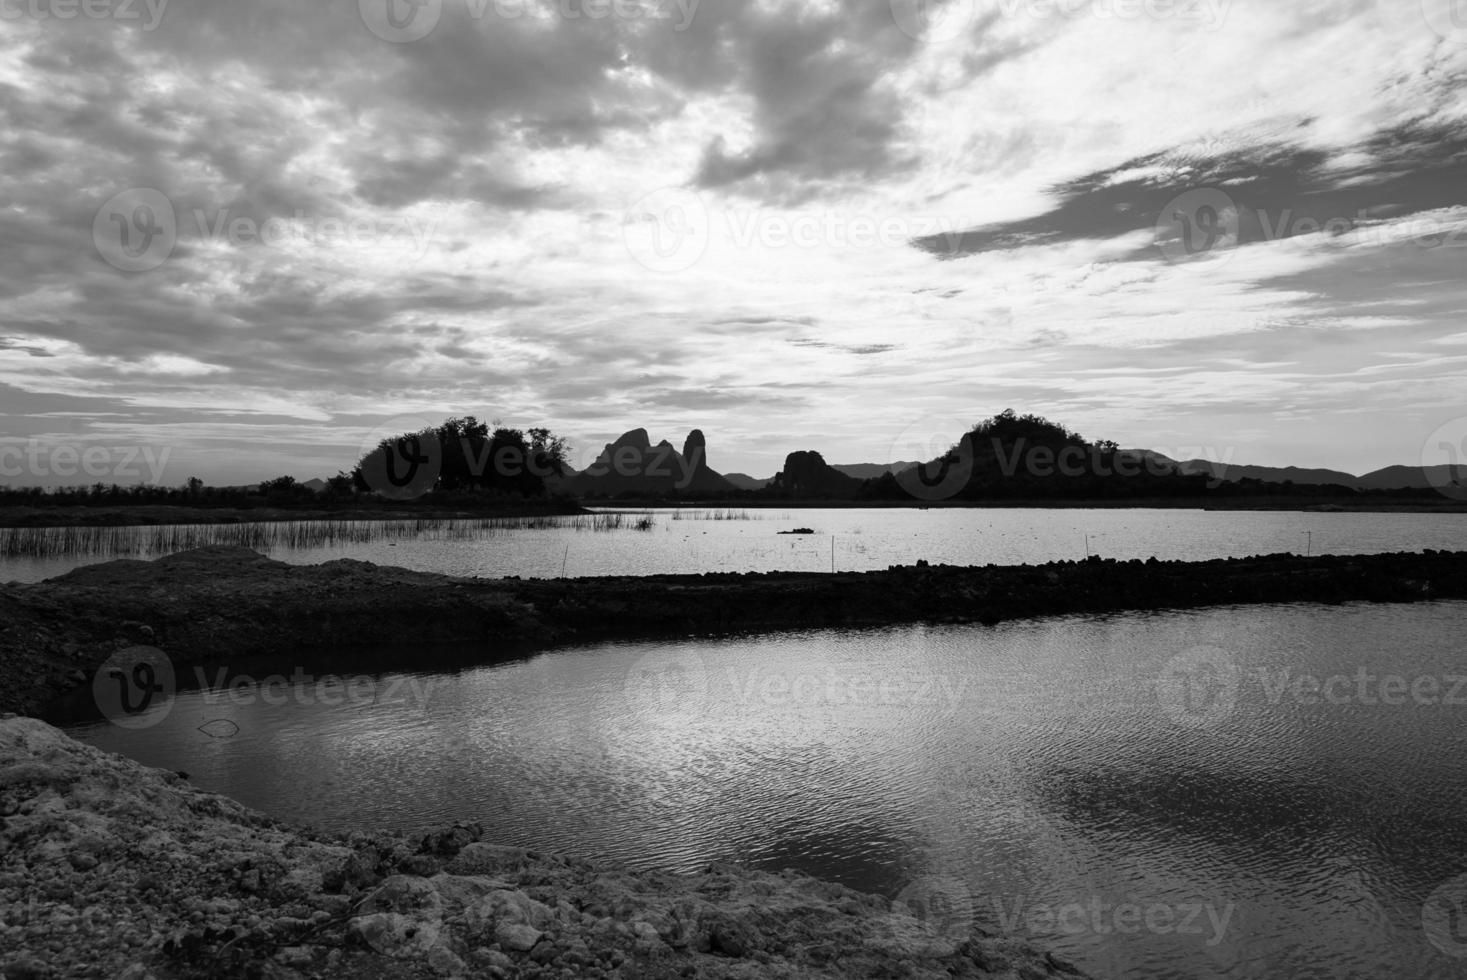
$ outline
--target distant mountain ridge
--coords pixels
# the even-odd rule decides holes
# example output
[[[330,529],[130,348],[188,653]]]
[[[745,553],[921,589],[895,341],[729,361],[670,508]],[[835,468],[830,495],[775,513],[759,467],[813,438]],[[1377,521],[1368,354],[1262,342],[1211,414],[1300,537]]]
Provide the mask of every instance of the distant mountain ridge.
[[[1301,485],[1336,485],[1365,490],[1424,489],[1448,485],[1453,479],[1452,466],[1416,467],[1401,465],[1389,466],[1358,476],[1347,472],[1323,468],[1273,467],[1223,463],[1199,459],[1176,463],[1181,473],[1200,473],[1229,482],[1236,482],[1246,479],[1275,483],[1291,482]]]
[[[909,461],[898,461],[890,463],[826,464],[832,469],[842,474],[862,481],[879,478],[887,473],[897,473],[917,465],[917,463]],[[741,473],[725,474],[725,478],[742,490],[760,490],[768,487],[774,483],[777,476],[766,478],[757,478]]]

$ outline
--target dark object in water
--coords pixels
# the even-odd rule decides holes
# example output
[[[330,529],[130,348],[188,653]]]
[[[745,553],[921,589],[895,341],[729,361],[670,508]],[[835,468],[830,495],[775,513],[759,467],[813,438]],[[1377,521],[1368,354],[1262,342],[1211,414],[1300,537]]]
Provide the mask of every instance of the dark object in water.
[[[812,535],[816,533],[813,529],[807,528],[798,528],[792,530],[776,532],[781,535]]]

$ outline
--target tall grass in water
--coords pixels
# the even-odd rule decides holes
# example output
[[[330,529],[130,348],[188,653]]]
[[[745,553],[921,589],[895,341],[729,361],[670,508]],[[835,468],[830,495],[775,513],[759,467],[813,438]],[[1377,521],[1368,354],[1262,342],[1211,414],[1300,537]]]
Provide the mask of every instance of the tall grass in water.
[[[650,513],[637,515],[617,514],[500,518],[428,518],[382,521],[344,521],[318,520],[200,525],[23,527],[0,528],[0,558],[135,557],[156,556],[206,546],[243,546],[264,552],[409,540],[471,540],[505,530],[538,529],[567,529],[579,531],[650,530],[656,521]]]
[[[673,521],[692,520],[715,521],[742,521],[761,520],[766,519],[762,513],[751,514],[748,510],[740,510],[736,511],[731,509],[718,510],[690,511],[685,512],[680,509],[675,511],[671,517]]]

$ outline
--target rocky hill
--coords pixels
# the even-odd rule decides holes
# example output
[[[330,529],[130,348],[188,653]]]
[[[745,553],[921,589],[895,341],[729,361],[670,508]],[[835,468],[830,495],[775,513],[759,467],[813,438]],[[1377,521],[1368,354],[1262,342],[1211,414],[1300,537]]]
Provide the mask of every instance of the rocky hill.
[[[578,497],[610,497],[637,495],[673,497],[705,495],[736,490],[735,485],[709,467],[705,437],[701,430],[695,429],[688,434],[681,453],[665,440],[653,446],[646,430],[639,428],[627,432],[605,447],[594,463],[565,482],[564,491]]]

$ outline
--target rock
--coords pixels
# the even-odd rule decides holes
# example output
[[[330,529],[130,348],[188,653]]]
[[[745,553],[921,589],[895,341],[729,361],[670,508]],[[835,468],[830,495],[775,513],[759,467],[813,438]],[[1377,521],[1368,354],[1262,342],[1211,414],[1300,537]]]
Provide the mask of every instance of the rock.
[[[488,875],[521,869],[532,863],[531,852],[525,849],[473,841],[463,847],[445,869],[452,874],[469,876]]]
[[[23,956],[5,963],[2,973],[6,980],[46,980],[51,975],[49,969],[45,963],[39,959]]]
[[[79,852],[68,855],[68,861],[75,870],[80,871],[89,871],[97,867],[99,863],[98,859],[92,854],[84,852]]]
[[[529,925],[510,922],[502,922],[496,926],[494,936],[496,942],[505,949],[521,952],[528,952],[542,939],[543,933]]]
[[[418,854],[409,856],[398,863],[398,870],[405,874],[423,877],[430,877],[436,874],[439,869],[437,860],[430,856]]]
[[[312,948],[305,946],[289,946],[281,949],[276,955],[276,959],[285,966],[296,968],[307,968],[312,964],[314,956]]]
[[[715,954],[735,958],[750,956],[759,945],[758,935],[750,926],[723,912],[714,910],[708,913],[699,925],[707,933],[707,950]]]
[[[466,967],[465,962],[445,944],[440,943],[428,951],[428,965],[437,974],[441,976],[457,976],[465,973]]]
[[[377,913],[354,918],[349,927],[348,936],[358,940],[377,952],[396,959],[408,959],[426,955],[440,941],[442,930],[441,922],[424,918],[416,918],[398,913]]]

